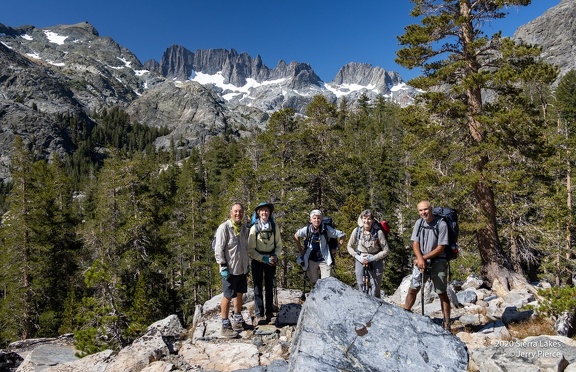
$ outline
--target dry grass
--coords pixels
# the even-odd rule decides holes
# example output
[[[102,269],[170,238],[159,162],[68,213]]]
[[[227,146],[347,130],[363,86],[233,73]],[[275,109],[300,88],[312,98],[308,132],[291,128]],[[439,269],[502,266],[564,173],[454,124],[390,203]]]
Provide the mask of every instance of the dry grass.
[[[512,338],[523,339],[530,336],[549,335],[554,335],[557,333],[554,329],[554,323],[551,319],[538,318],[536,317],[525,322],[520,323],[512,324],[508,326],[508,330]]]

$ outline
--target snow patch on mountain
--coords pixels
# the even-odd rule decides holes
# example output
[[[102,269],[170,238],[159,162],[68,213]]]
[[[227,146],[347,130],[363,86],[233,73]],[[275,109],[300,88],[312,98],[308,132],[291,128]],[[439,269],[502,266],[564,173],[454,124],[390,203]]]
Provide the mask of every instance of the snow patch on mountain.
[[[376,86],[372,84],[365,86],[358,84],[342,84],[340,85],[325,83],[324,86],[325,89],[335,94],[337,98],[345,97],[354,92],[370,91],[376,94],[380,93]]]
[[[68,36],[66,36],[60,35],[52,31],[48,30],[43,30],[44,33],[50,42],[60,45],[63,45]]]

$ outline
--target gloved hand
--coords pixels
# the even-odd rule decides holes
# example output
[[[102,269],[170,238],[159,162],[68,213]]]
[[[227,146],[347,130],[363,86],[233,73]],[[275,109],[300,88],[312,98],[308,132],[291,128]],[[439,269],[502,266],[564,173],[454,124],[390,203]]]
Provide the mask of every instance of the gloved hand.
[[[263,262],[267,264],[270,264],[270,257],[268,256],[263,256],[262,259]]]
[[[357,254],[355,257],[355,258],[358,262],[363,263],[364,259],[364,258],[361,254]]]
[[[374,260],[374,255],[368,254],[364,256],[368,262],[373,262]]]
[[[223,279],[227,279],[229,276],[230,275],[228,269],[226,268],[224,269],[220,272],[220,276],[221,275]]]

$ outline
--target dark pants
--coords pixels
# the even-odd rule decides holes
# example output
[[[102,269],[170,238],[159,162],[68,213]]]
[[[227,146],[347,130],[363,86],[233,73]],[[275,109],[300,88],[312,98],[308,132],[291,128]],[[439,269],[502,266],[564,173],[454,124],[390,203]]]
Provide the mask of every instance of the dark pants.
[[[271,318],[273,314],[273,290],[276,271],[276,266],[272,266],[265,263],[254,260],[252,260],[251,264],[254,287],[255,315],[263,317]],[[263,282],[265,289],[265,296],[263,296]]]

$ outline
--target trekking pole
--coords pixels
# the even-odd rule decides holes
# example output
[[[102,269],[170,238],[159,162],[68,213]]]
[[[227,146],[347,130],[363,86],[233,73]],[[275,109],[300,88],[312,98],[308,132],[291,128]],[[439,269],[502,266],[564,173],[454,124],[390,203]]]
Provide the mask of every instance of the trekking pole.
[[[273,301],[274,311],[279,311],[278,300],[278,290],[277,286],[276,275],[274,275],[273,280],[273,297],[274,295]]]
[[[305,292],[306,288],[306,271],[304,271],[303,274],[303,285],[302,294],[300,298],[302,302],[306,300]]]
[[[421,290],[420,288],[421,294],[421,311],[423,317],[424,315],[424,288],[425,282],[424,275],[425,269],[420,269],[421,277]]]
[[[365,263],[363,265],[363,292],[367,294],[369,294],[370,278],[368,270],[368,265],[369,264]]]

